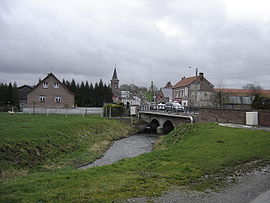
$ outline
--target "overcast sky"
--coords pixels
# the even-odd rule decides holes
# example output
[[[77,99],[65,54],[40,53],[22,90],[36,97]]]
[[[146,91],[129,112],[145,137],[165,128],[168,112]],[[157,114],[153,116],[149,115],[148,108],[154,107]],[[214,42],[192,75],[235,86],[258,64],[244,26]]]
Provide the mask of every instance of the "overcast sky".
[[[129,83],[149,87],[151,79],[157,87],[164,86],[166,82],[170,81],[174,84],[184,76],[189,77],[195,75],[195,68],[204,73],[206,78],[217,87],[220,82],[224,83],[226,88],[240,88],[247,83],[255,83],[260,85],[265,89],[270,89],[270,0],[264,0],[106,0],[0,0],[0,82],[15,82],[19,85],[27,84],[32,85],[52,71],[60,80],[73,78],[78,82],[87,80],[94,83],[102,78],[104,82],[108,83],[112,76],[113,70],[116,64],[120,84]],[[193,69],[189,69],[190,65]]]

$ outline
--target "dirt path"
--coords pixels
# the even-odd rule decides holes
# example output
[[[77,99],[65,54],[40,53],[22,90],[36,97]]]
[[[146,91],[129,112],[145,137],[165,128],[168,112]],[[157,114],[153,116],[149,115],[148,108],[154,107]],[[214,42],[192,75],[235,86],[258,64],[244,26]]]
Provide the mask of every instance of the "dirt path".
[[[237,184],[229,186],[219,193],[214,193],[206,194],[194,192],[182,191],[177,190],[168,192],[162,196],[157,198],[142,198],[130,199],[123,202],[142,202],[169,203],[167,202],[174,203],[220,203],[250,203],[248,202],[257,203],[270,203],[270,166],[266,166],[262,170],[251,172],[253,173],[246,174],[239,178]]]

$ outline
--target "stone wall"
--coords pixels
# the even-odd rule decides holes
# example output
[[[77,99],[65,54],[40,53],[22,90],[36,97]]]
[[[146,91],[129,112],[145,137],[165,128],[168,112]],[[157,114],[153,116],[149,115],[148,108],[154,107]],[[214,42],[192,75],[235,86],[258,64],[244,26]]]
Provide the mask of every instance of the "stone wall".
[[[198,122],[213,122],[226,123],[245,124],[245,121],[246,111],[233,109],[215,109],[205,108],[201,108],[199,114]]]
[[[262,109],[258,110],[242,109],[219,109],[201,108],[200,111],[198,119],[195,121],[202,122],[211,122],[228,123],[241,124],[245,125],[246,123],[246,112],[257,111],[259,112],[259,119],[258,117],[259,126],[270,126],[270,110],[268,109],[264,110]]]

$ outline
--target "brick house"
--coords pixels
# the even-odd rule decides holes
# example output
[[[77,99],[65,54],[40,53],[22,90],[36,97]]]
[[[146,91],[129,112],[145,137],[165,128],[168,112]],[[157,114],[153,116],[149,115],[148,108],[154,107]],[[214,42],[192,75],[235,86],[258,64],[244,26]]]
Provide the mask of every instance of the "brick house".
[[[199,76],[196,76],[187,78],[183,78],[173,86],[172,91],[173,89],[173,101],[177,101],[183,105],[184,106],[206,107],[213,107],[215,104],[215,92],[212,84],[204,77],[203,73],[199,73]]]
[[[34,107],[41,108],[70,108],[74,107],[75,100],[74,97],[74,93],[69,90],[63,83],[59,81],[53,73],[48,73],[48,75],[33,88],[27,95],[27,107],[34,108]]]

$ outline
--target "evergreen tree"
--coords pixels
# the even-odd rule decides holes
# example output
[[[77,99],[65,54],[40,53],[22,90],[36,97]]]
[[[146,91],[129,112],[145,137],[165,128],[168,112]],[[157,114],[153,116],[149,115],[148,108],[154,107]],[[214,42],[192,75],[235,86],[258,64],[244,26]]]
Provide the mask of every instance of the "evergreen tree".
[[[92,83],[90,83],[89,92],[89,106],[94,106],[94,88]]]
[[[13,105],[13,88],[11,83],[9,83],[7,90],[7,101],[8,105]]]
[[[97,83],[93,86],[93,84],[86,81],[85,83],[83,82],[82,81],[80,85],[76,83],[74,79],[70,82],[66,80],[65,84],[71,91],[75,93],[75,101],[78,106],[93,107],[102,107],[104,102],[109,103],[113,102],[112,101],[112,91],[110,87],[103,83],[102,79]]]
[[[12,105],[17,107],[18,109],[19,107],[19,102],[18,91],[16,81],[13,85],[13,90],[12,101]]]

